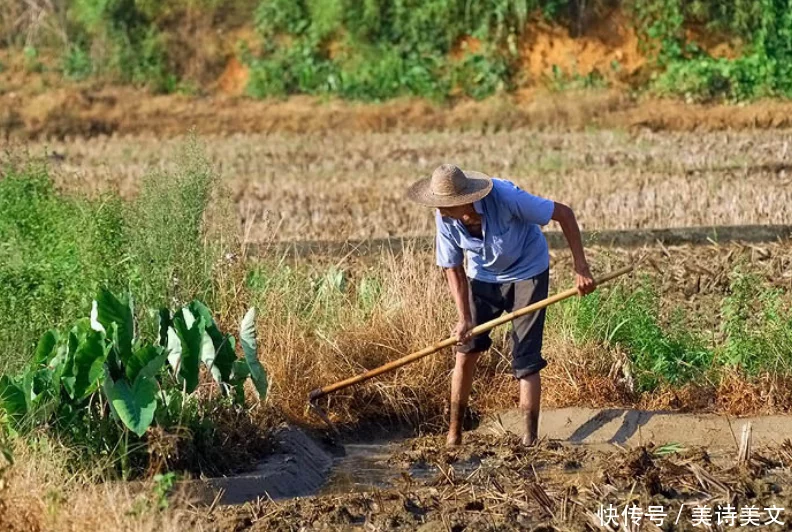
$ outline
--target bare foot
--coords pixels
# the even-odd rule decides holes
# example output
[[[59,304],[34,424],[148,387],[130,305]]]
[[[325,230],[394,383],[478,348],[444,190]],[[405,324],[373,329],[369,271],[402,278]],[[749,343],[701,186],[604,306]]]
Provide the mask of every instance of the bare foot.
[[[522,439],[522,445],[526,447],[532,447],[536,445],[537,443],[537,437],[534,435],[525,434]]]
[[[450,431],[447,437],[446,446],[449,447],[455,447],[460,446],[462,442],[462,438],[461,433],[457,432]]]

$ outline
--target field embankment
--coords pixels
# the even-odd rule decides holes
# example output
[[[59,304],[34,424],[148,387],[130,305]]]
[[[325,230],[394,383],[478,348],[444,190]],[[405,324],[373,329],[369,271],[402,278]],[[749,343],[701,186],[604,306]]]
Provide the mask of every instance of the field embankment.
[[[240,97],[223,96],[153,95],[131,88],[85,88],[50,89],[34,96],[15,91],[0,92],[0,136],[5,142],[35,140],[57,142],[69,139],[111,136],[155,136],[159,138],[179,137],[192,130],[201,135],[226,136],[275,133],[329,135],[357,133],[414,133],[437,131],[452,133],[483,133],[510,132],[523,128],[539,130],[578,131],[589,129],[615,129],[633,131],[663,131],[698,132],[774,130],[792,128],[792,103],[776,100],[765,100],[738,106],[689,103],[670,99],[632,98],[618,91],[596,90],[555,93],[540,90],[528,97],[501,96],[484,101],[443,105],[412,99],[381,103],[355,103],[304,96],[281,100],[258,101]]]

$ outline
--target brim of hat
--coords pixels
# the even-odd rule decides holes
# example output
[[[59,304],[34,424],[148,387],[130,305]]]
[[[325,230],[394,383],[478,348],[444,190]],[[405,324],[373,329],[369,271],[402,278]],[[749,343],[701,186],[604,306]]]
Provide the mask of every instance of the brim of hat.
[[[488,176],[482,173],[474,171],[464,171],[468,181],[466,189],[458,194],[444,196],[433,194],[430,187],[431,177],[424,178],[414,183],[407,191],[406,195],[408,199],[420,204],[431,207],[454,207],[472,203],[481,199],[488,195],[492,189],[493,185],[492,179]]]

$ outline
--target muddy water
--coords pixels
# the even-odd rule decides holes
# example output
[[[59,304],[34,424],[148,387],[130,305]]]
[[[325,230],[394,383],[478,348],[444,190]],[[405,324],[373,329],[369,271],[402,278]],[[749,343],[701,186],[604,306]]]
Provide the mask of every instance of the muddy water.
[[[395,488],[416,482],[429,483],[442,473],[437,465],[425,462],[410,463],[407,467],[397,467],[388,461],[405,446],[406,438],[398,438],[367,443],[353,442],[344,444],[345,455],[335,458],[328,480],[319,492],[321,495],[372,491]],[[476,457],[454,463],[455,475],[468,475],[482,464]]]

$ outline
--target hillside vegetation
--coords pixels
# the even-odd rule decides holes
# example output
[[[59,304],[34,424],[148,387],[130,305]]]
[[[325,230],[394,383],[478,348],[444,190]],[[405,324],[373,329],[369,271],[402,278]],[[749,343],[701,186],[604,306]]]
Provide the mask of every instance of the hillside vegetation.
[[[43,3],[11,0],[0,6],[0,46],[4,63],[0,70],[50,73],[59,81],[95,81],[149,87],[152,91],[202,93],[231,83],[255,98],[296,94],[333,95],[356,100],[380,101],[401,96],[418,96],[440,101],[463,98],[481,99],[498,92],[511,92],[543,84],[554,89],[600,87],[614,84],[636,90],[703,101],[718,100],[736,101],[765,97],[788,97],[792,92],[792,10],[786,0],[744,0],[726,3],[713,0],[645,0],[619,1],[551,0],[247,0],[64,0]],[[592,63],[585,58],[605,42],[610,51]],[[546,69],[534,68],[538,60]],[[570,48],[559,54],[559,46]]]

